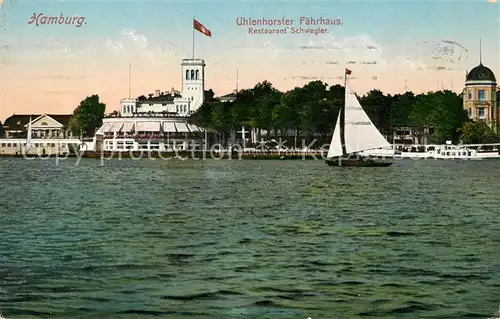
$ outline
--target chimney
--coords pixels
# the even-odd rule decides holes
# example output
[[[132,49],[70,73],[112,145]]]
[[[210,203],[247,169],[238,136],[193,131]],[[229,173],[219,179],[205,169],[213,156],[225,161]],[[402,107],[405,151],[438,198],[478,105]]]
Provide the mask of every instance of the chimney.
[[[160,90],[155,90],[155,95],[156,97],[160,96]]]
[[[171,96],[175,96],[175,90],[172,86],[170,93],[171,93]]]

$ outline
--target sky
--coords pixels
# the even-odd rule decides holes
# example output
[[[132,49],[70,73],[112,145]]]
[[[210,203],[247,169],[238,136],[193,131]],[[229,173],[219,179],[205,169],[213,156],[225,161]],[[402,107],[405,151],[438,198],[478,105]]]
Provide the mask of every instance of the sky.
[[[205,87],[220,95],[230,93],[236,88],[250,88],[260,81],[268,80],[278,89],[285,91],[313,80],[322,80],[330,85],[343,84],[344,67],[351,69],[350,86],[356,92],[362,94],[372,89],[379,89],[386,93],[421,92],[445,89],[461,92],[464,85],[465,72],[479,64],[481,38],[482,62],[500,77],[500,5],[497,0],[439,1],[422,0],[406,1],[263,1],[253,0],[203,1],[199,0],[169,1],[62,0],[44,1],[3,0],[0,5],[1,16],[0,57],[0,121],[14,114],[70,114],[85,96],[98,94],[107,106],[107,113],[119,109],[120,99],[129,96],[129,65],[131,65],[131,92],[133,97],[174,88],[181,91],[181,59],[193,57],[193,17],[210,30],[213,36],[207,37],[197,31],[194,35],[194,56],[205,60]],[[286,34],[249,34],[249,26],[237,26],[237,17],[253,19],[292,19],[295,23],[290,27],[315,28],[319,26],[298,25],[300,17],[341,19],[342,25],[322,26],[328,32],[321,34]],[[72,24],[30,24],[33,14],[49,17],[81,17]]]

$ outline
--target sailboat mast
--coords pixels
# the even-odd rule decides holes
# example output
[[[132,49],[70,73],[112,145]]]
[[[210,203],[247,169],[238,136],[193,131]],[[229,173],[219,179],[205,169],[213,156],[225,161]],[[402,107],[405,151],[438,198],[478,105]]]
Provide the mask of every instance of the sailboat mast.
[[[340,110],[340,121],[339,125],[340,131],[340,140],[342,148],[342,154],[344,158],[347,154],[345,143],[345,107],[346,103],[347,89],[346,85],[347,81],[347,76],[349,72],[350,74],[350,70],[346,69],[345,68],[344,81],[344,87],[345,91],[344,96],[344,102]]]

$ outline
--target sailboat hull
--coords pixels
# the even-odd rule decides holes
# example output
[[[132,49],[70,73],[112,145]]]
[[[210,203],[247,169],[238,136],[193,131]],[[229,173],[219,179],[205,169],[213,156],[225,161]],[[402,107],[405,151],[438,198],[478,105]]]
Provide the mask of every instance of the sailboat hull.
[[[374,161],[369,159],[365,160],[353,159],[337,159],[331,158],[333,159],[328,159],[324,162],[330,166],[352,167],[387,167],[393,164],[391,163],[393,162],[388,162]]]

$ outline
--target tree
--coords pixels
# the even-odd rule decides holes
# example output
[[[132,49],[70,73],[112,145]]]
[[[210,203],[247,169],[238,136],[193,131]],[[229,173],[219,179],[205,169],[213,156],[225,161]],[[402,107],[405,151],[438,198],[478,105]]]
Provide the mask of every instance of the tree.
[[[379,90],[371,90],[368,94],[360,98],[360,103],[363,107],[365,111],[372,121],[377,128],[383,133],[389,133],[390,129],[390,119],[391,97],[385,95]]]
[[[432,99],[434,102],[434,109],[431,115],[433,124],[435,131],[435,138],[438,143],[443,143],[448,140],[455,142],[459,141],[460,135],[459,131],[463,124],[468,121],[468,114],[463,108],[463,103],[461,98],[456,94],[447,90],[433,93]]]
[[[422,143],[422,138],[426,135],[426,131],[433,125],[433,120],[432,116],[434,111],[435,104],[433,92],[430,92],[426,94],[421,94],[417,95],[413,104],[411,108],[410,117],[410,121],[412,129],[412,136],[417,139],[418,143]]]
[[[106,104],[99,102],[99,95],[93,95],[87,97],[81,101],[78,107],[74,110],[73,115],[70,121],[69,125],[70,129],[74,135],[92,136],[95,134],[95,130],[102,125],[102,118],[103,120]]]
[[[494,142],[498,138],[494,133],[485,123],[481,122],[467,122],[460,128],[461,138],[465,144],[475,144],[490,143]]]
[[[244,125],[266,130],[269,134],[283,138],[291,138],[289,132],[294,131],[295,140],[300,136],[329,139],[333,131],[340,109],[344,104],[344,86],[334,85],[327,89],[328,85],[320,81],[312,81],[301,87],[296,87],[285,92],[279,92],[269,81],[262,81],[251,88],[238,91],[236,102],[222,103],[213,97],[213,90],[206,91],[206,101],[193,116],[201,126],[215,129],[222,133],[230,133]],[[360,103],[372,121],[382,133],[389,134],[401,127],[411,127],[412,134],[421,144],[424,135],[440,144],[447,140],[457,141],[462,133],[458,130],[468,119],[466,113],[463,109],[461,96],[449,91],[430,92],[417,95],[411,92],[392,96],[377,90],[372,90],[360,98]]]
[[[215,94],[212,89],[209,89],[204,91],[204,101],[207,102],[214,102],[215,100]]]

